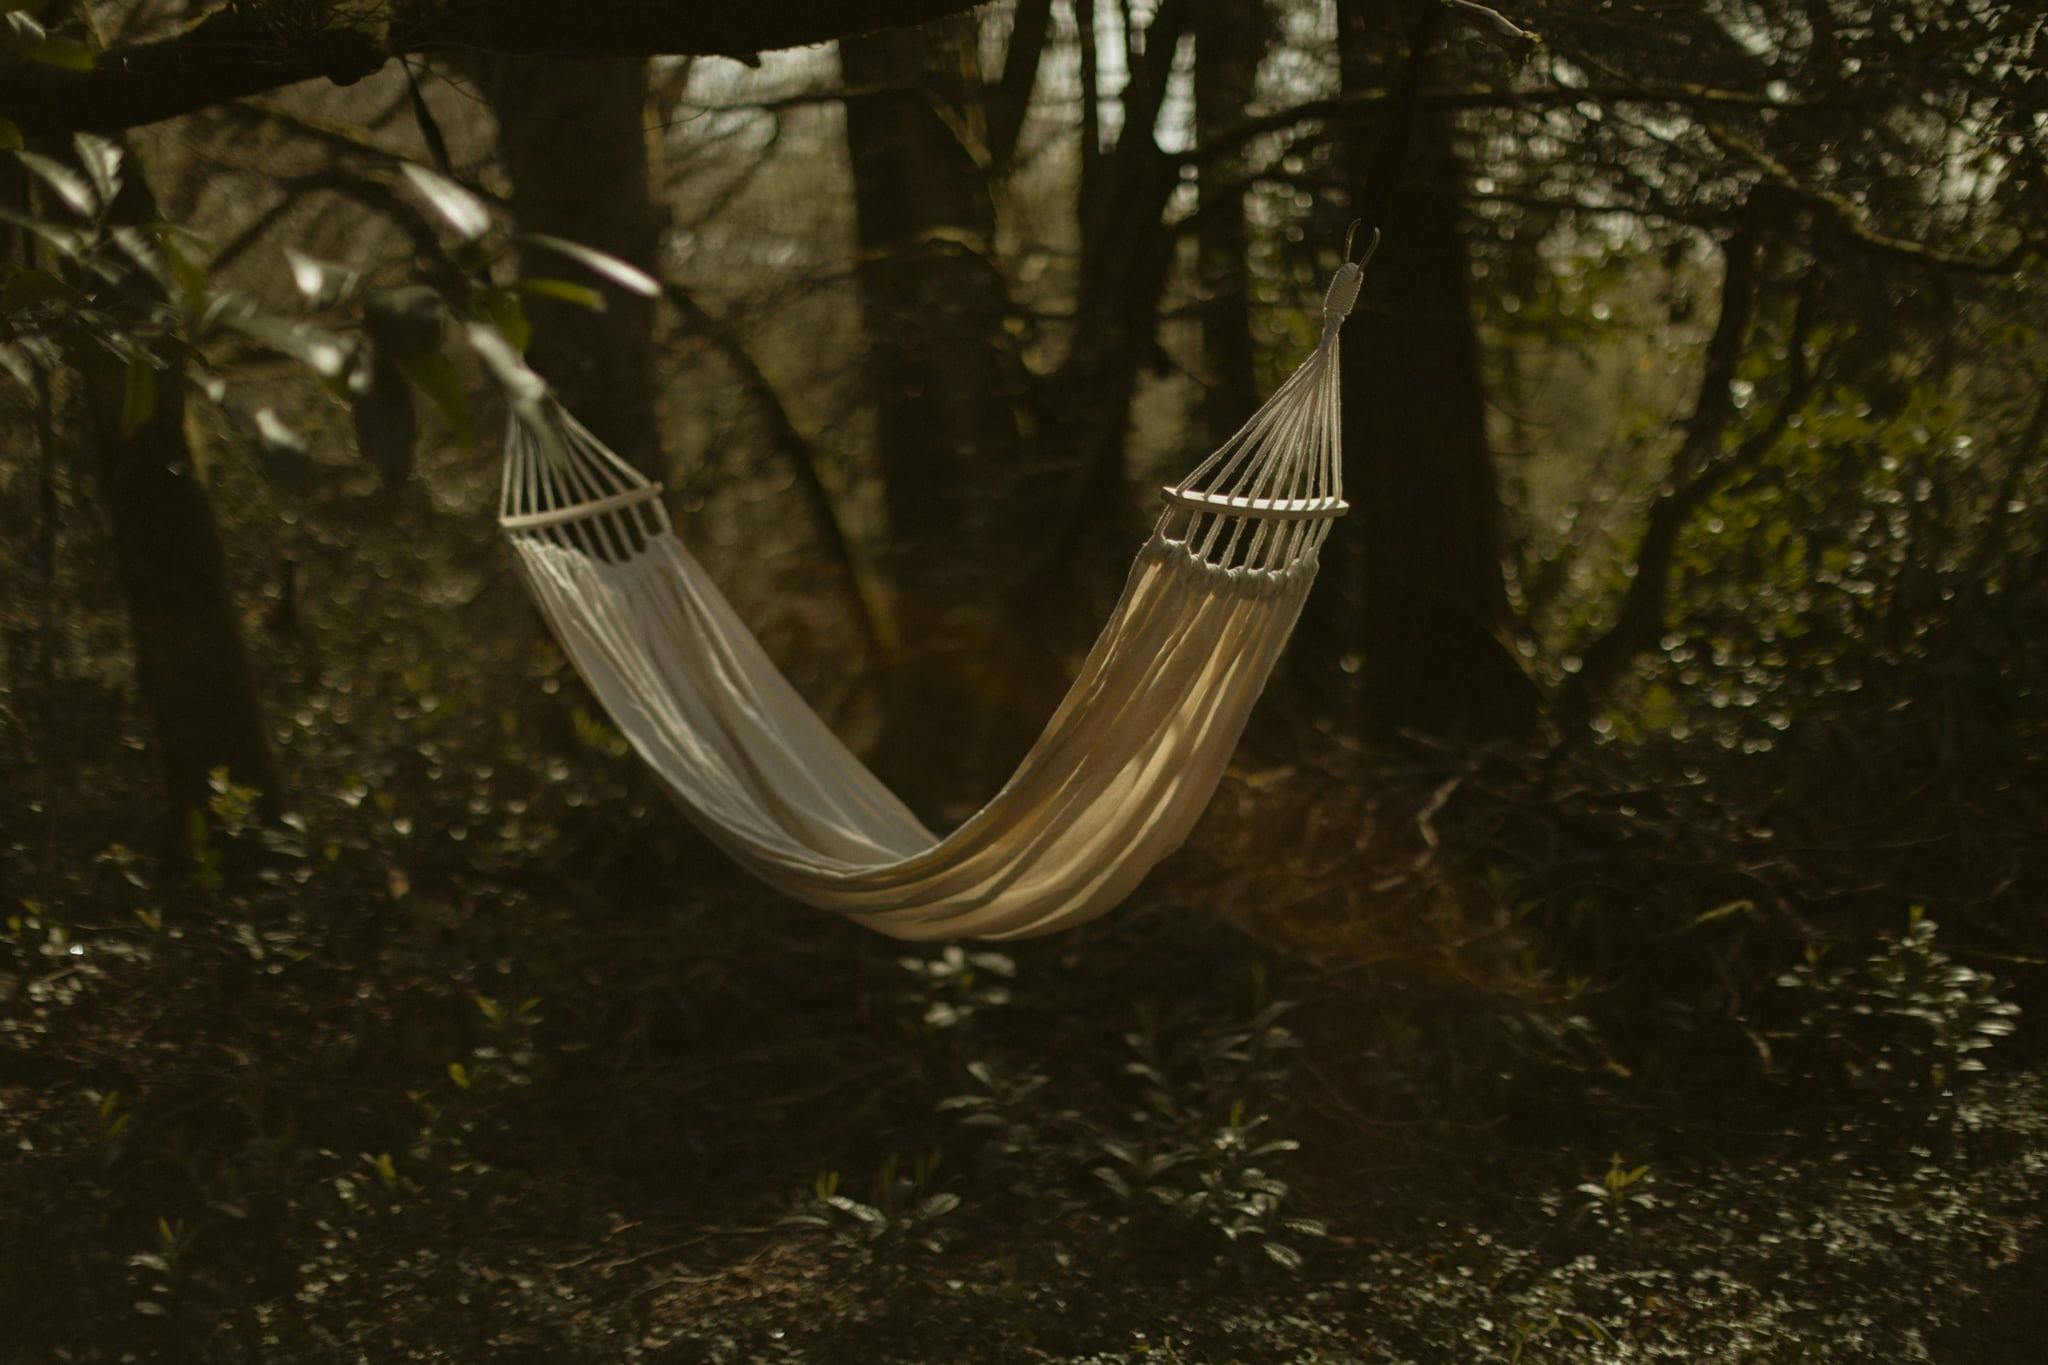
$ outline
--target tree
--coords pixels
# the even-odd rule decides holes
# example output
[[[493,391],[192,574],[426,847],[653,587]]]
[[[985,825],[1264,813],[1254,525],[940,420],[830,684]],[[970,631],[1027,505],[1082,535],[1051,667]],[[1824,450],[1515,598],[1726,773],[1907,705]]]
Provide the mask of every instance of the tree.
[[[215,770],[259,791],[273,810],[280,791],[211,505],[185,436],[185,369],[175,344],[151,350],[127,339],[118,317],[151,317],[170,308],[162,282],[138,261],[139,250],[112,250],[120,234],[159,221],[155,198],[135,160],[116,143],[94,140],[79,148],[92,175],[67,179],[63,166],[41,163],[52,195],[90,223],[80,230],[21,229],[41,241],[54,266],[71,274],[76,286],[60,285],[50,272],[31,267],[17,275],[5,334],[33,337],[40,331],[29,315],[76,299],[96,307],[83,323],[57,332],[58,346],[25,349],[45,366],[62,361],[80,375],[99,465],[99,483],[132,626],[139,691],[155,732],[170,806],[179,813],[206,805]]]
[[[1037,492],[1024,448],[1024,371],[1003,324],[1010,311],[1006,285],[996,265],[991,120],[978,69],[978,24],[970,18],[841,41],[840,54],[860,256],[857,274],[869,341],[869,375],[877,406],[877,441],[891,535],[887,568],[894,586],[899,655],[891,664],[891,720],[885,765],[901,791],[927,802],[965,775],[1013,761],[1030,738],[1058,672],[1017,625],[1017,575],[1044,514],[1028,501]],[[1007,753],[993,765],[979,752],[985,743]]]
[[[1252,334],[1249,248],[1241,158],[1223,150],[1201,159],[1197,270],[1201,314],[1204,437],[1212,445],[1220,445],[1252,414],[1259,404],[1255,371],[1256,350]],[[1228,133],[1251,104],[1271,22],[1263,0],[1243,5],[1230,4],[1205,6],[1196,22],[1194,84],[1196,134],[1199,148]]]
[[[646,61],[639,58],[568,58],[485,55],[476,64],[497,116],[499,153],[512,182],[511,209],[524,230],[582,242],[649,272],[656,272],[660,215],[651,195],[646,106],[648,93]],[[655,478],[663,475],[654,365],[655,297],[610,286],[596,308],[585,298],[528,297],[535,327],[529,362],[557,388],[567,406],[616,452]]]
[[[1345,483],[1356,525],[1325,546],[1325,582],[1305,613],[1305,642],[1318,668],[1329,670],[1354,653],[1362,659],[1366,718],[1374,731],[1482,738],[1521,733],[1536,720],[1539,694],[1502,643],[1508,615],[1499,544],[1500,503],[1486,431],[1486,412],[1459,193],[1462,177],[1447,109],[1419,95],[1438,65],[1439,11],[1432,4],[1410,23],[1389,121],[1376,135],[1355,127],[1344,149],[1355,215],[1384,234],[1385,250],[1346,329],[1343,377]],[[1381,6],[1345,0],[1339,5],[1342,66],[1347,93],[1373,90],[1402,37]]]
[[[964,0],[878,0],[861,7],[788,0],[717,10],[650,7],[610,0],[580,6],[572,23],[556,3],[457,7],[406,3],[381,11],[335,10],[275,0],[224,7],[161,39],[97,48],[20,16],[0,86],[0,134],[59,146],[65,133],[86,129],[120,130],[196,111],[305,79],[354,82],[395,56],[452,50],[642,58],[663,51],[737,54],[834,37],[966,8]],[[182,366],[168,344],[158,355],[139,351],[124,365],[87,350],[67,356],[84,376],[101,454],[102,487],[133,620],[139,682],[159,738],[170,801],[176,810],[203,804],[216,768],[276,801],[278,783],[210,508],[185,441]],[[583,86],[546,81],[506,102],[504,151],[516,179],[516,205],[533,226],[595,235],[611,253],[652,264],[654,228],[640,128],[645,69],[632,60],[581,73],[605,78]],[[580,328],[573,314],[549,318],[551,333],[536,356],[598,428],[637,461],[652,463],[659,448],[652,416],[650,301],[626,302],[626,326]],[[132,163],[116,197],[108,180],[104,203],[84,204],[108,222],[155,223],[155,204]],[[376,363],[388,401],[357,402],[358,412],[410,413],[406,381],[390,355]],[[130,262],[112,283],[126,294],[161,291],[162,279]],[[579,123],[604,126],[576,155],[563,154]],[[386,435],[409,447],[410,418]],[[584,217],[590,203],[610,206],[599,222]],[[435,370],[436,401],[455,401]],[[514,72],[501,68],[498,88],[509,95]]]

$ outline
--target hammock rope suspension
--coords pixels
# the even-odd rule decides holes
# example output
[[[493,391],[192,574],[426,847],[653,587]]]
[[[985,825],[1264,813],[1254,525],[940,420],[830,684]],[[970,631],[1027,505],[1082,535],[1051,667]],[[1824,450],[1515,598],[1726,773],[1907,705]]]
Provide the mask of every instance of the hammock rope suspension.
[[[633,469],[552,401],[508,430],[499,523],[554,634],[608,715],[691,821],[748,870],[795,898],[901,939],[1012,938],[1043,934],[1105,914],[1186,837],[1211,797],[1314,580],[1318,549],[1347,507],[1342,491],[1339,338],[1378,235],[1361,260],[1341,266],[1325,298],[1320,344],[1236,434],[1162,494],[1166,506],[1137,558],[1120,600],[1042,736],[995,798],[948,836],[933,835],[804,704],[675,533],[656,484]]]

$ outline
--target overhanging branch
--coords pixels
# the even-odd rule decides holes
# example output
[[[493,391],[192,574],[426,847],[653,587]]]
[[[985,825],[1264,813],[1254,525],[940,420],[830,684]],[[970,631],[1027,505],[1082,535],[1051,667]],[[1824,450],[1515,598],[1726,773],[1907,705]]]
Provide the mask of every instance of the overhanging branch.
[[[476,50],[563,56],[747,55],[920,22],[972,8],[974,0],[747,0],[743,3],[650,3],[646,0],[506,0],[452,5],[426,0],[399,0],[375,9],[303,4],[298,0],[246,0],[212,12],[175,34],[146,43],[113,45],[85,73],[11,64],[0,82],[0,114],[33,133],[108,132],[147,124],[307,80],[324,78],[343,85],[360,80],[397,55]]]

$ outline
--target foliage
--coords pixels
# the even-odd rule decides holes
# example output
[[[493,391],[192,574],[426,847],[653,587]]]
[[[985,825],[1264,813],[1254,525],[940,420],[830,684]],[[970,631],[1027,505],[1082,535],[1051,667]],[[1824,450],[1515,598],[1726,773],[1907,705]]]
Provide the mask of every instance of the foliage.
[[[444,248],[422,224],[429,249],[407,281],[369,288],[358,270],[287,249],[291,277],[307,306],[337,325],[270,313],[246,293],[216,288],[209,274],[204,240],[155,217],[146,191],[132,191],[123,178],[123,150],[105,138],[81,132],[71,140],[76,166],[24,149],[12,155],[46,190],[42,213],[0,212],[0,218],[34,237],[51,264],[0,263],[0,367],[27,390],[63,366],[119,366],[126,375],[113,425],[125,438],[151,419],[162,384],[187,384],[212,403],[228,401],[228,382],[209,356],[232,337],[294,360],[351,412],[358,450],[390,481],[410,474],[418,435],[415,394],[428,400],[452,434],[467,444],[474,433],[469,396],[450,343],[459,343],[546,440],[555,428],[541,417],[547,386],[520,358],[533,333],[520,300],[537,295],[602,310],[604,297],[585,285],[532,273],[498,285],[513,238],[496,232],[483,200],[446,177],[407,162],[399,177],[426,203],[453,241]],[[288,488],[305,481],[307,443],[273,408],[262,407],[245,418],[268,475]],[[636,268],[591,248],[547,235],[524,234],[517,244],[567,259],[610,282],[651,296],[659,287]],[[393,197],[394,212],[412,212]]]
[[[964,1068],[975,1088],[938,1103],[975,1147],[980,1169],[1007,1183],[1011,1191],[1070,1215],[1103,1222],[1109,1230],[1177,1242],[1189,1232],[1197,1233],[1224,1263],[1243,1273],[1268,1264],[1299,1271],[1305,1262],[1295,1242],[1325,1235],[1323,1224],[1295,1213],[1296,1191],[1270,1167],[1300,1144],[1263,1134],[1273,1118],[1249,1106],[1271,1104],[1287,1073],[1280,1057],[1298,1042],[1278,1021],[1292,1006],[1272,1001],[1241,1021],[1201,1021],[1188,1011],[1140,1010],[1140,1027],[1123,1035],[1126,1052],[1113,1120],[1055,1104],[1044,1074],[1006,1071],[978,1058]]]
[[[1884,1104],[1918,1115],[1952,1115],[1959,1087],[1987,1069],[1981,1054],[2013,1033],[2020,1008],[2003,996],[2000,982],[1957,961],[1936,945],[1936,923],[1915,907],[1903,933],[1887,934],[1863,959],[1834,963],[1820,947],[1810,947],[1804,960],[1777,978],[1779,985],[1793,992],[1799,1003],[1796,1030],[1786,1041],[1788,1051],[1811,1072],[1830,1072]]]

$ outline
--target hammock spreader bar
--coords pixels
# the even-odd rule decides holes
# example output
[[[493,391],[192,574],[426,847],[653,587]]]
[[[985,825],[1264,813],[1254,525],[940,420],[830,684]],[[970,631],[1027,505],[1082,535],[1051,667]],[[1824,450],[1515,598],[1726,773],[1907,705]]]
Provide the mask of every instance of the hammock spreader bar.
[[[798,696],[674,532],[655,485],[552,403],[542,409],[542,431],[516,419],[508,433],[499,522],[556,637],[618,729],[697,827],[760,878],[797,899],[901,939],[1012,938],[1042,934],[1105,914],[1183,841],[1210,799],[1313,582],[1320,545],[1343,512],[1338,330],[1357,299],[1363,262],[1345,263],[1330,285],[1318,347],[1231,439],[1164,492],[1165,508],[1133,566],[1121,598],[1045,731],[995,798],[948,836],[933,835],[847,748]]]

